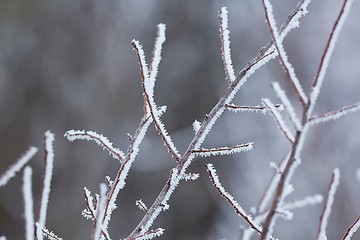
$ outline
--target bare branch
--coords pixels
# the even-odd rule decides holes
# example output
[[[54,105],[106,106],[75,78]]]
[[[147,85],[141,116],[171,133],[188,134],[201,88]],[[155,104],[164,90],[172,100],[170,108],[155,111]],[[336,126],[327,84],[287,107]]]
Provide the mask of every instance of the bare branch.
[[[206,157],[220,155],[229,155],[240,152],[252,150],[253,148],[253,142],[249,142],[249,143],[237,145],[230,147],[213,148],[209,149],[204,148],[191,150],[193,151],[192,152],[201,157]]]

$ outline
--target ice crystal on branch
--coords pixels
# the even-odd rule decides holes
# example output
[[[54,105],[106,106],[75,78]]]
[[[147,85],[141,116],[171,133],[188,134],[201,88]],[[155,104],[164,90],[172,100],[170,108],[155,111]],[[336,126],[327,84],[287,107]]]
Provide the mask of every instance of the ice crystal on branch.
[[[230,155],[236,153],[247,151],[249,151],[253,149],[253,142],[249,142],[249,143],[237,145],[230,147],[225,147],[206,149],[207,148],[196,149],[192,150],[192,152],[201,157],[206,157],[220,155]]]

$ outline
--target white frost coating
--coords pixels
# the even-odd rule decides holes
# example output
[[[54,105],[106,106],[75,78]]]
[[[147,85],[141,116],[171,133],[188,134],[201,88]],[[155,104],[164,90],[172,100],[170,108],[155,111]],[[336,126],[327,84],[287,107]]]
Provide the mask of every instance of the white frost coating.
[[[226,7],[222,7],[220,11],[220,34],[222,45],[222,58],[223,60],[226,77],[227,79],[230,83],[234,81],[236,77],[234,71],[234,69],[232,63],[230,45],[229,33],[230,33],[228,29],[228,11]]]
[[[34,240],[34,217],[33,206],[32,185],[32,171],[31,167],[27,166],[24,170],[23,181],[23,193],[25,209],[25,218],[26,226],[25,230],[26,236],[26,240]]]
[[[196,133],[197,133],[201,126],[201,123],[197,120],[194,121],[192,127],[193,125],[193,129],[196,135]]]
[[[176,159],[180,159],[180,155],[165,127],[161,120],[159,116],[158,108],[154,100],[154,83],[150,83],[151,81],[155,81],[156,79],[149,80],[149,72],[148,68],[146,64],[145,55],[141,45],[140,45],[138,41],[133,40],[132,42],[136,47],[136,51],[139,57],[142,73],[144,76],[144,90],[145,98],[148,104],[153,120],[158,131],[160,135],[163,139],[164,144],[168,149],[168,150]],[[161,32],[159,27],[159,33]],[[165,28],[162,30],[165,31]]]
[[[193,150],[193,153],[195,153],[195,155],[202,157],[206,157],[220,155],[230,155],[236,153],[247,151],[249,151],[253,149],[253,142],[249,142],[249,143],[238,145],[230,147],[227,146],[219,148],[204,149],[206,148],[197,149]]]
[[[240,106],[232,104],[230,104],[226,106],[227,109],[231,111],[236,113],[239,112],[254,112],[258,113],[259,112],[263,114],[265,114],[270,111],[269,110],[266,106],[263,105],[263,106],[258,105],[254,106]],[[284,110],[284,106],[280,104],[276,104],[275,106],[278,111],[282,111]]]
[[[44,228],[43,226],[42,231],[43,236],[47,237],[47,239],[52,240],[64,240],[61,237],[57,236],[54,232],[49,230],[45,227]],[[36,223],[36,227],[38,227],[38,223]]]
[[[131,150],[133,150],[128,153],[127,159],[122,166],[120,174],[118,177],[118,181],[114,188],[115,189],[111,189],[112,193],[110,198],[109,201],[104,221],[103,222],[103,228],[106,229],[110,220],[112,212],[116,207],[115,201],[116,201],[118,195],[120,190],[124,188],[126,183],[125,181],[131,166],[135,159],[139,151],[139,146],[142,141],[149,126],[152,121],[152,118],[148,118],[151,116],[145,116],[144,119],[149,119],[147,120],[142,120],[144,121],[134,137],[134,140],[133,145]]]
[[[285,93],[281,88],[278,82],[274,82],[272,85],[273,88],[278,97],[284,105],[288,113],[289,113],[290,119],[293,123],[296,129],[300,131],[302,128],[301,124],[299,120],[296,115],[295,111],[293,107]]]
[[[284,188],[283,197],[284,195],[283,199],[284,198],[290,195],[294,190],[294,188],[292,184],[289,184],[285,186]]]
[[[334,198],[337,188],[339,184],[340,176],[340,172],[338,168],[337,168],[335,169],[334,169],[332,178],[330,186],[322,215],[321,217],[319,229],[317,240],[325,240],[326,238],[326,228],[328,224],[328,221],[331,211],[334,200]]]
[[[42,240],[43,238],[42,230],[45,226],[46,224],[46,216],[49,199],[50,190],[53,171],[54,151],[53,146],[54,138],[54,134],[49,131],[45,131],[45,149],[46,155],[45,164],[45,168],[43,184],[42,195],[41,195],[39,216],[37,230],[36,228],[36,233],[38,240]]]
[[[125,158],[125,154],[120,150],[118,148],[114,148],[112,143],[104,136],[93,131],[77,130],[68,130],[64,135],[69,141],[80,140],[82,140],[93,141],[104,149],[106,149],[113,158],[119,160],[120,162]]]
[[[291,132],[287,127],[281,115],[277,110],[274,105],[269,99],[265,98],[264,100],[263,98],[263,103],[269,108],[276,122],[280,128],[280,129],[287,139],[291,142],[295,141],[294,140],[294,138]]]
[[[287,210],[292,210],[304,207],[309,205],[313,205],[321,203],[323,200],[323,196],[318,194],[312,196],[308,196],[303,199],[288,203],[284,204],[281,208]]]
[[[360,110],[360,102],[356,103],[351,105],[345,106],[337,110],[329,112],[324,114],[316,115],[310,118],[310,124],[312,125],[327,122],[332,120],[336,120],[348,114],[353,113]]]
[[[322,62],[319,68],[317,76],[314,81],[314,84],[311,90],[310,97],[310,104],[308,114],[308,116],[310,116],[316,103],[323,81],[324,80],[328,65],[334,49],[337,40],[340,32],[347,17],[349,13],[350,8],[352,4],[353,0],[346,0],[344,3],[345,5],[339,19],[338,20],[337,25],[332,33],[332,35],[329,40],[330,40],[328,47],[325,51],[326,51],[324,56],[323,57]]]
[[[360,225],[360,217],[358,217],[356,221],[351,225],[346,234],[346,236],[344,236],[343,240],[350,240],[354,233],[359,229]]]
[[[196,173],[188,173],[184,175],[183,178],[185,181],[193,180],[193,181],[198,179],[200,176],[200,174]]]
[[[148,209],[146,205],[142,200],[143,199],[138,199],[140,200],[136,200],[135,205],[141,210],[146,212]]]
[[[163,43],[166,41],[165,33],[166,27],[166,25],[162,23],[157,25],[158,29],[158,35],[155,42],[153,56],[152,62],[149,70],[150,74],[149,79],[149,87],[148,89],[153,91],[158,71],[158,67],[161,60],[161,52]]]
[[[157,237],[161,236],[164,232],[164,229],[160,228],[159,228],[155,230],[151,230],[138,237],[135,238],[135,240],[149,240],[154,238]]]
[[[274,42],[277,49],[279,53],[280,60],[289,75],[290,79],[289,79],[293,84],[296,89],[297,92],[304,103],[307,103],[308,100],[306,95],[303,90],[299,80],[296,75],[294,69],[289,61],[283,45],[279,35],[278,29],[277,28],[275,19],[274,19],[272,6],[269,0],[264,0],[264,5],[268,19],[269,26],[270,26],[273,37]]]
[[[105,210],[105,206],[107,198],[106,195],[107,188],[105,183],[101,183],[100,186],[100,200],[97,208],[96,215],[96,221],[95,223],[94,238],[92,239],[96,240],[100,239],[100,236],[102,228],[102,221],[104,216]]]
[[[38,150],[36,147],[30,147],[24,154],[17,159],[15,163],[10,166],[9,167],[4,173],[0,175],[0,187],[5,186],[11,178],[15,176],[18,171],[26,164],[27,164],[30,159],[35,155]]]
[[[6,237],[4,236],[0,236],[0,240],[6,240]]]

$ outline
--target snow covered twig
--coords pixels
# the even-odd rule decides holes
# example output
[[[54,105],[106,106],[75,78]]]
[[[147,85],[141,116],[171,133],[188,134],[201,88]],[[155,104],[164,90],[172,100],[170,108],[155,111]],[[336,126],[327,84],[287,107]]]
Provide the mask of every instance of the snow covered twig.
[[[51,231],[45,227],[44,228],[43,226],[42,231],[43,236],[50,240],[63,240],[62,238],[58,236],[52,231]],[[37,223],[36,225],[38,225]]]
[[[5,186],[11,178],[15,176],[17,172],[21,170],[23,167],[23,166],[27,164],[33,156],[37,153],[38,149],[35,147],[29,147],[29,149],[24,153],[11,165],[9,167],[5,172],[0,175],[0,187]]]
[[[258,106],[260,105],[254,106],[242,106],[231,104],[226,104],[225,107],[229,110],[235,112],[259,112],[263,114],[269,112],[269,108],[265,106]],[[274,104],[274,106],[278,111],[282,111],[284,108],[284,106],[280,104]]]
[[[94,141],[96,143],[104,149],[106,149],[113,158],[117,159],[120,163],[124,160],[125,156],[125,155],[122,151],[117,148],[114,148],[112,143],[105,137],[101,134],[99,134],[93,131],[77,130],[69,130],[64,135],[69,141],[80,140]]]
[[[249,143],[237,145],[236,146],[228,147],[215,148],[207,149],[206,148],[196,149],[192,150],[192,152],[201,157],[206,157],[220,155],[229,155],[240,152],[249,151],[253,149],[253,142],[249,142]]]
[[[360,225],[360,215],[355,221],[348,229],[344,236],[343,236],[342,240],[350,240],[354,233],[359,229]]]
[[[25,230],[26,236],[26,240],[34,240],[34,214],[33,209],[34,203],[33,205],[32,186],[32,171],[31,167],[27,166],[24,170],[23,183],[23,193],[25,210],[25,214],[26,232]]]
[[[106,194],[107,188],[105,183],[101,183],[100,186],[100,200],[96,209],[96,216],[95,227],[92,240],[98,240],[100,239],[100,235],[102,231],[102,221],[104,216],[104,212],[106,201]]]
[[[333,172],[332,178],[329,187],[322,212],[320,219],[320,222],[317,236],[317,240],[326,240],[326,229],[334,200],[334,198],[337,188],[339,184],[340,177],[340,173],[339,169],[335,169]]]

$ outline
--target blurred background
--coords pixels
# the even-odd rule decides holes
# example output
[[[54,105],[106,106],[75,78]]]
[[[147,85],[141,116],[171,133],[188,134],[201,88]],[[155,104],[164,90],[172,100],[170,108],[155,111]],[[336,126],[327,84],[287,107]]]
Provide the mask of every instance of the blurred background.
[[[4,171],[30,144],[41,149],[30,163],[34,170],[33,185],[35,200],[40,191],[43,157],[43,134],[47,129],[55,133],[55,162],[47,221],[47,227],[65,239],[89,239],[92,232],[92,223],[81,217],[81,210],[85,207],[82,188],[87,187],[93,192],[97,192],[106,175],[115,177],[118,167],[117,162],[93,142],[68,142],[63,136],[68,129],[92,130],[103,134],[125,152],[128,146],[127,133],[134,133],[142,116],[142,96],[138,63],[130,42],[134,38],[140,41],[150,59],[158,22],[167,24],[167,40],[164,47],[154,96],[159,106],[164,104],[169,108],[162,118],[180,152],[184,152],[193,136],[192,122],[196,119],[201,121],[216,103],[227,87],[221,59],[218,12],[223,5],[228,7],[232,55],[235,71],[239,72],[271,39],[265,20],[261,1],[214,0],[210,1],[155,1],[87,0],[72,1],[38,0],[29,1],[13,0],[0,0],[0,172]],[[170,210],[160,214],[152,228],[165,227],[165,234],[158,239],[240,239],[240,225],[247,225],[219,195],[208,179],[204,164],[211,161],[217,169],[222,183],[246,211],[257,204],[274,170],[268,166],[269,161],[279,162],[287,153],[290,147],[270,115],[225,112],[207,138],[204,147],[232,145],[253,141],[255,150],[235,155],[195,160],[189,171],[200,173],[200,179],[194,182],[182,182],[170,200]],[[325,194],[334,168],[339,167],[342,175],[327,230],[329,239],[341,239],[348,227],[360,213],[360,182],[356,181],[356,171],[360,166],[360,112],[336,121],[313,127],[307,137],[303,152],[303,163],[298,169],[292,182],[296,191],[287,198],[291,201],[316,193]],[[160,191],[175,163],[167,152],[153,126],[150,127],[138,157],[129,174],[126,187],[120,194],[117,201],[118,209],[114,212],[109,228],[113,239],[125,238],[145,214],[135,206],[135,200],[142,199],[149,207]],[[335,49],[315,112],[320,114],[360,100],[360,28],[359,1],[355,1]],[[288,55],[306,92],[310,86],[331,28],[343,1],[315,1],[310,5],[308,15],[301,20],[300,28],[292,31],[284,42]],[[294,94],[276,58],[253,75],[238,93],[233,103],[244,105],[258,105],[265,96],[278,103],[270,83],[278,81],[300,111]],[[4,187],[0,189],[0,234],[10,239],[24,239],[24,227],[21,172]],[[315,239],[322,205],[318,205],[296,210],[293,221],[278,220],[274,235],[282,239]],[[296,0],[274,1],[274,13],[279,26],[296,4]],[[360,239],[359,232],[353,239]]]

